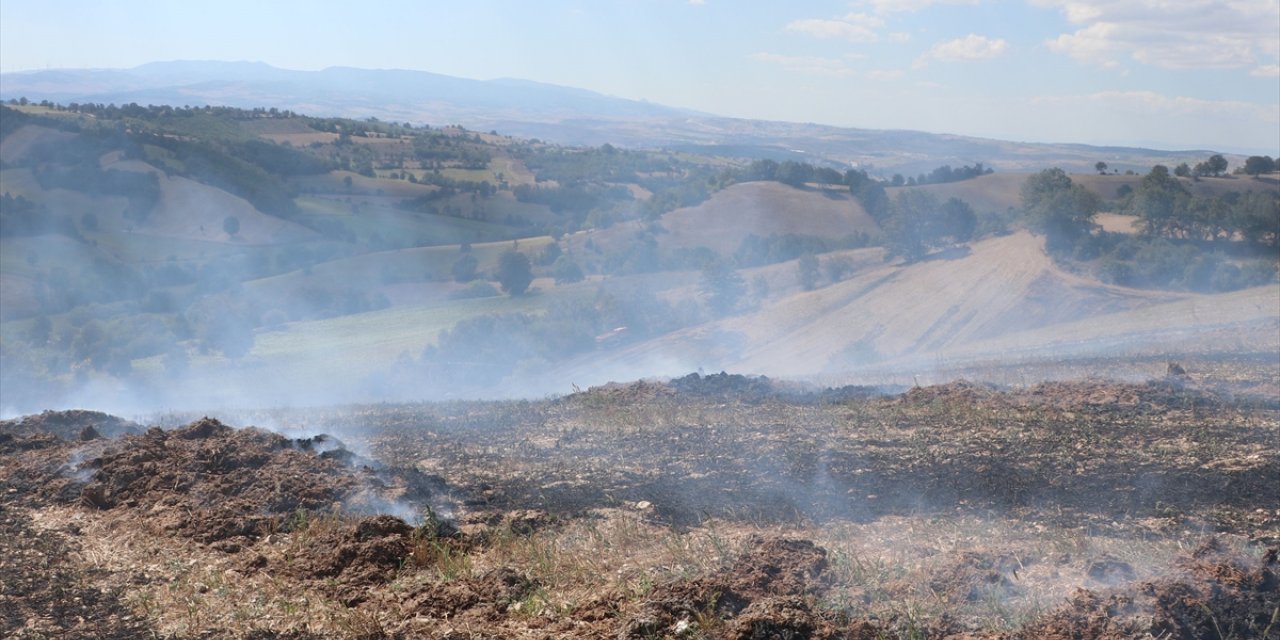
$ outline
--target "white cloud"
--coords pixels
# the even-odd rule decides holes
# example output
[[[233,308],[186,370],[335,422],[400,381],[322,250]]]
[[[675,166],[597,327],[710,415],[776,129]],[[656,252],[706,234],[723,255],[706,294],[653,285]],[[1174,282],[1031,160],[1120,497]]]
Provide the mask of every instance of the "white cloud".
[[[1263,65],[1251,70],[1250,75],[1256,77],[1271,78],[1280,77],[1280,64],[1274,64],[1270,65]]]
[[[870,0],[871,5],[876,13],[887,13],[917,11],[935,4],[952,4],[975,5],[979,4],[981,0]]]
[[[929,58],[945,62],[962,62],[983,60],[995,58],[1005,53],[1008,49],[1008,43],[1002,39],[995,39],[974,34],[970,34],[962,38],[937,43],[917,61],[916,66],[924,66]]]
[[[1276,35],[1280,22],[1280,3],[1268,0],[1031,0],[1038,6],[1059,8],[1070,23],[1080,26],[1077,30],[1048,40],[1046,44],[1051,50],[1091,64],[1114,66],[1129,59],[1148,65],[1172,69],[1201,68],[1241,68],[1272,65],[1280,58],[1280,38]]]
[[[704,5],[706,0],[688,0],[688,3],[692,5]]]
[[[774,53],[760,52],[752,55],[752,59],[763,62],[780,65],[789,71],[801,74],[834,77],[851,76],[853,72],[842,59],[807,56],[790,56]]]
[[[841,18],[835,19],[802,19],[793,21],[786,26],[787,31],[801,33],[819,38],[840,38],[855,42],[874,42],[878,40],[877,30],[884,26],[884,21],[880,18],[863,13],[851,13]]]

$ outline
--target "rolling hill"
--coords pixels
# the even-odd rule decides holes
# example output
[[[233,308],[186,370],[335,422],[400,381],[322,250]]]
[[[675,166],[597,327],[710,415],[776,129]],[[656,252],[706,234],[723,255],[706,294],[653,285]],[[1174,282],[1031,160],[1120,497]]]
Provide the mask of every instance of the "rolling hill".
[[[1115,169],[1145,170],[1153,165],[1200,161],[1213,152],[1205,150],[1162,150],[984,139],[913,131],[855,129],[809,124],[734,119],[604,95],[584,90],[514,79],[474,80],[419,71],[331,68],[318,71],[287,70],[250,62],[173,61],[152,63],[129,69],[67,69],[0,74],[0,100],[23,98],[35,101],[193,105],[212,104],[245,108],[268,107],[324,115],[432,124],[455,123],[474,130],[491,131],[571,145],[613,145],[671,149],[707,155],[783,159],[868,168],[886,178],[898,171],[911,176],[945,164],[959,166],[981,161],[1002,171],[1026,171],[1054,165],[1084,172],[1103,159]]]
[[[439,398],[543,395],[615,379],[682,374],[698,368],[837,380],[876,379],[937,370],[945,363],[1095,353],[1127,344],[1184,349],[1206,331],[1219,338],[1276,330],[1280,304],[1265,228],[1254,240],[1096,237],[1129,252],[1124,272],[1073,262],[1069,273],[1044,252],[1043,239],[1018,230],[1022,214],[1000,217],[1013,231],[966,246],[949,242],[915,264],[894,263],[883,246],[899,214],[879,208],[886,234],[842,182],[862,174],[809,171],[827,184],[785,185],[780,169],[804,165],[758,163],[666,151],[564,146],[472,131],[237,109],[28,105],[5,109],[0,176],[5,205],[0,237],[0,343],[6,403],[104,402],[196,406]],[[1027,173],[1002,172],[918,189],[968,201],[981,214],[1018,208]],[[501,295],[501,256],[513,249],[529,260],[533,287],[526,295]],[[1196,196],[1275,188],[1273,178],[1222,177],[1183,182]],[[1214,204],[1232,216],[1263,222],[1275,199],[1243,195]],[[1142,176],[1072,174],[1072,179],[1109,200]],[[801,280],[795,256],[817,254],[812,280]],[[1146,272],[1171,266],[1178,279],[1152,283]],[[1088,275],[1146,285],[1147,290],[1104,284]],[[733,300],[722,307],[712,297],[725,282]],[[1234,291],[1217,295],[1187,293],[1188,289]],[[1132,220],[1106,219],[1118,231]]]
[[[865,266],[846,281],[812,291],[784,290],[751,312],[568,364],[550,378],[584,383],[605,379],[624,380],[643,375],[679,375],[690,370],[723,370],[779,376],[818,376],[828,383],[911,383],[911,375],[925,375],[968,362],[1013,363],[1023,358],[1053,361],[1145,349],[1150,354],[1219,349],[1237,328],[1245,335],[1271,335],[1273,339],[1250,346],[1263,352],[1280,346],[1280,284],[1215,295],[1149,291],[1112,286],[1060,270],[1044,252],[1042,239],[1021,232],[976,243],[968,250],[944,254],[913,265],[885,264],[874,259],[860,261]],[[780,272],[794,276],[794,262],[750,271],[747,277]],[[854,254],[879,253],[871,248]]]

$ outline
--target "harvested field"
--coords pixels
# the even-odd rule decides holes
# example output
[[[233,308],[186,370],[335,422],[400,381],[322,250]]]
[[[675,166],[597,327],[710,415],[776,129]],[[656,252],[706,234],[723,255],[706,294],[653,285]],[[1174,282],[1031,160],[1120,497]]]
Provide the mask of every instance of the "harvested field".
[[[215,419],[170,414],[132,422],[93,412],[51,412],[0,423],[0,585],[0,632],[9,637],[331,638],[1275,638],[1280,631],[1280,452],[1280,402],[1253,383],[1201,385],[1171,366],[1168,377],[1142,382],[1068,381],[1012,389],[967,382],[893,390],[857,387],[809,391],[769,380],[721,374],[606,386],[552,400],[276,410]]]

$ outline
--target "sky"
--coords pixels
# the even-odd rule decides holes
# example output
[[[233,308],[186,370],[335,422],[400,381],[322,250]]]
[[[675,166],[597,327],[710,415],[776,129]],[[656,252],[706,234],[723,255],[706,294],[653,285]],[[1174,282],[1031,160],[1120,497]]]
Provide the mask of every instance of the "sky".
[[[522,78],[728,116],[880,129],[907,129],[1025,141],[1145,146],[1280,155],[1280,0],[537,0],[372,1],[362,3],[222,0],[212,3],[135,0],[1,0],[0,5],[0,72],[62,68],[127,68],[154,61],[185,60],[259,61],[286,69],[317,70],[332,66],[411,69],[477,79]]]

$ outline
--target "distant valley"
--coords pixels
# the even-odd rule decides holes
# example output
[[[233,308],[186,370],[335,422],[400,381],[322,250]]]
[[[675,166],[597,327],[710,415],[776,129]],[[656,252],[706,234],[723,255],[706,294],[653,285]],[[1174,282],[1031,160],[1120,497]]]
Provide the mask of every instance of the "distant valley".
[[[875,176],[914,175],[941,165],[967,165],[980,162],[1004,171],[1028,171],[1051,165],[1088,173],[1099,160],[1118,170],[1144,171],[1154,164],[1174,165],[1206,156],[1213,150],[1161,150],[1054,143],[1049,141],[1016,142],[912,131],[854,129],[812,124],[735,119],[598,94],[584,90],[514,79],[480,81],[418,71],[331,68],[320,71],[283,70],[262,63],[181,61],[153,63],[126,70],[51,70],[0,75],[0,100],[26,97],[35,102],[200,106],[208,104],[246,108],[265,107],[310,114],[441,126],[455,124],[471,129],[546,140],[560,144],[597,146],[606,143],[628,147],[659,148],[710,155],[800,161],[866,169]]]

